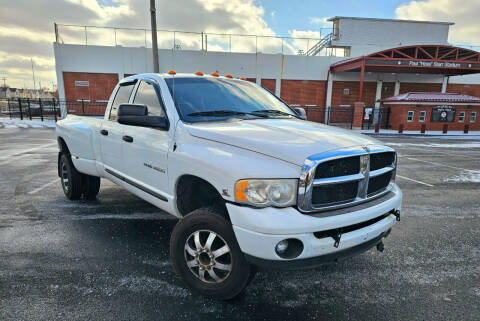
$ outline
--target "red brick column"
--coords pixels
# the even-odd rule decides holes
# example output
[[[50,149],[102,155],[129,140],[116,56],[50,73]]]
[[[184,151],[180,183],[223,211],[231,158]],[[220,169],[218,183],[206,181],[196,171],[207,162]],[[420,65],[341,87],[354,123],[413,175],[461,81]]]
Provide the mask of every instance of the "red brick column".
[[[354,129],[361,129],[363,120],[363,118],[365,103],[363,102],[356,102],[355,101],[354,106],[353,124],[352,127]]]

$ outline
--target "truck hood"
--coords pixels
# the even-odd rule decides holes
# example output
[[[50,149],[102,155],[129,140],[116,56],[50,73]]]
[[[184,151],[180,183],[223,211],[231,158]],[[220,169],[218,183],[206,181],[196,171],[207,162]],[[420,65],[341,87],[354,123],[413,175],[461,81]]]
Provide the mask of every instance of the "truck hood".
[[[193,136],[218,142],[257,152],[301,166],[306,158],[311,155],[331,150],[361,145],[378,144],[377,140],[351,131],[321,124],[297,119],[280,119],[262,119],[221,122],[216,122],[189,124],[185,124],[187,131]]]

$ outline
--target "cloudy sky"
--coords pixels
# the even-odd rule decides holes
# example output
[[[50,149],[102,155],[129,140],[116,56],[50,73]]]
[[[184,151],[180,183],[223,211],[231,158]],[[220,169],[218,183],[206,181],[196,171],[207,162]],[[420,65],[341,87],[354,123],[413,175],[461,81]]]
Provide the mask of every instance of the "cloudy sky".
[[[480,45],[480,20],[478,16],[480,9],[480,0],[308,0],[299,1],[281,0],[156,0],[158,29],[246,34],[290,36],[317,38],[321,29],[332,27],[324,19],[333,16],[350,16],[445,21],[454,22],[449,41]],[[149,28],[149,0],[0,0],[0,85],[3,85],[3,77],[7,78],[6,83],[13,87],[33,87],[31,60],[33,60],[38,85],[39,80],[43,87],[51,88],[56,81],[54,67],[53,50],[54,32],[53,23],[141,28]],[[90,34],[92,41],[112,43],[112,31]],[[78,36],[82,34],[81,29],[65,29],[64,33],[65,43],[69,41],[68,36]],[[132,38],[139,39],[139,36],[123,35],[125,41]],[[123,38],[120,31],[117,38]]]

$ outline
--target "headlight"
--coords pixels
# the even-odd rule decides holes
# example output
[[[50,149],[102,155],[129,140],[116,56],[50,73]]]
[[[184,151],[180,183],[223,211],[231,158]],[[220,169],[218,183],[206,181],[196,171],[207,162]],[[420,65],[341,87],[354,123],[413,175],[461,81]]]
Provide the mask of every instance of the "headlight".
[[[291,206],[296,204],[297,187],[298,181],[297,179],[251,179],[247,180],[241,180],[236,183],[235,188],[235,197],[237,202],[250,204],[250,205],[262,207],[271,206],[284,207]]]

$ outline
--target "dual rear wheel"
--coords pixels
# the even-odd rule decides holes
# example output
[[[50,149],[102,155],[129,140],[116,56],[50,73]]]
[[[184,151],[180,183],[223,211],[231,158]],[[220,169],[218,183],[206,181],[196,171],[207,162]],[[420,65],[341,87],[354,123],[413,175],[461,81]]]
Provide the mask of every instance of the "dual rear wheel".
[[[59,174],[63,191],[67,198],[71,200],[76,200],[80,199],[82,195],[89,200],[94,200],[99,192],[100,186],[100,177],[92,176],[80,173],[76,170],[72,162],[70,154],[62,153],[59,158]]]

